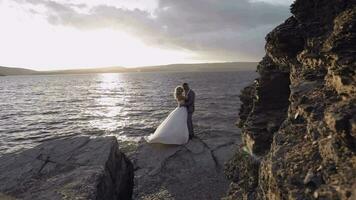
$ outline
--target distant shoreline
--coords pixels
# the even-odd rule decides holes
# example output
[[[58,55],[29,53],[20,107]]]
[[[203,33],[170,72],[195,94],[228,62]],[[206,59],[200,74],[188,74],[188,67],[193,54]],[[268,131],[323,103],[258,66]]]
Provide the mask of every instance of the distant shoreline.
[[[53,70],[55,71],[39,71],[22,68],[2,67],[0,65],[0,76],[12,76],[35,75],[51,75],[74,74],[86,74],[109,73],[126,73],[149,72],[205,72],[215,72],[238,71],[250,71],[255,70],[258,63],[256,62],[226,62],[224,63],[209,63],[187,64],[182,64],[160,65],[156,66],[136,67],[133,68],[119,67],[89,68],[85,69]]]

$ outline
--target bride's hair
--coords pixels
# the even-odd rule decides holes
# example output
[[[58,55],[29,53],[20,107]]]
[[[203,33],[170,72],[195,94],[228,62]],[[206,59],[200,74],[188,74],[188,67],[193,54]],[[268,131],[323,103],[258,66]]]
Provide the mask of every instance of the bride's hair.
[[[182,88],[184,87],[178,86],[175,88],[174,94],[174,98],[177,99],[182,96],[183,96],[184,89]]]

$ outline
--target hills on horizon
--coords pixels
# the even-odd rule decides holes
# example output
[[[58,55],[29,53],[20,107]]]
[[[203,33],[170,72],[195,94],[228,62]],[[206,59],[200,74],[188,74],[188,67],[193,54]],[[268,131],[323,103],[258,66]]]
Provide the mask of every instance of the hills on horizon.
[[[159,65],[155,66],[135,67],[131,68],[123,67],[109,67],[97,68],[75,69],[61,70],[43,71],[39,71],[28,69],[22,68],[4,67],[0,66],[0,76],[23,75],[44,75],[67,74],[79,74],[102,73],[116,73],[139,72],[183,72],[206,71],[248,71],[255,70],[258,62],[225,62],[223,63],[208,63],[186,64],[181,64]]]
[[[19,68],[5,67],[0,66],[0,76],[18,75],[28,75],[37,74],[35,73],[39,71],[37,71],[23,68]]]

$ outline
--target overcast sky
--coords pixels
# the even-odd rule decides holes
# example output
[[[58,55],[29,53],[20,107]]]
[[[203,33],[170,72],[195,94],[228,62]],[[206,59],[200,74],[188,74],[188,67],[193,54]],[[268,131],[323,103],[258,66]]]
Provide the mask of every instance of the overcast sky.
[[[264,53],[264,38],[267,33],[290,16],[289,7],[293,0],[51,0],[0,0],[0,25],[1,29],[0,40],[0,66],[24,67],[40,70],[74,68],[83,67],[128,66],[137,66],[179,63],[235,61],[259,61]]]

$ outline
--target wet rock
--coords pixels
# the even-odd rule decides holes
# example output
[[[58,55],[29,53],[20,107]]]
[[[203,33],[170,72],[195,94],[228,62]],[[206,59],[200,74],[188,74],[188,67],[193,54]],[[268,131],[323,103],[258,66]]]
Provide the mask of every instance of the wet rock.
[[[76,137],[68,139],[60,139],[46,142],[34,148],[20,153],[6,154],[0,158],[0,191],[6,194],[9,199],[13,198],[20,199],[49,199],[53,200],[58,199],[131,199],[133,184],[133,170],[131,162],[119,151],[117,141],[115,137],[111,137],[90,139],[89,137]]]

